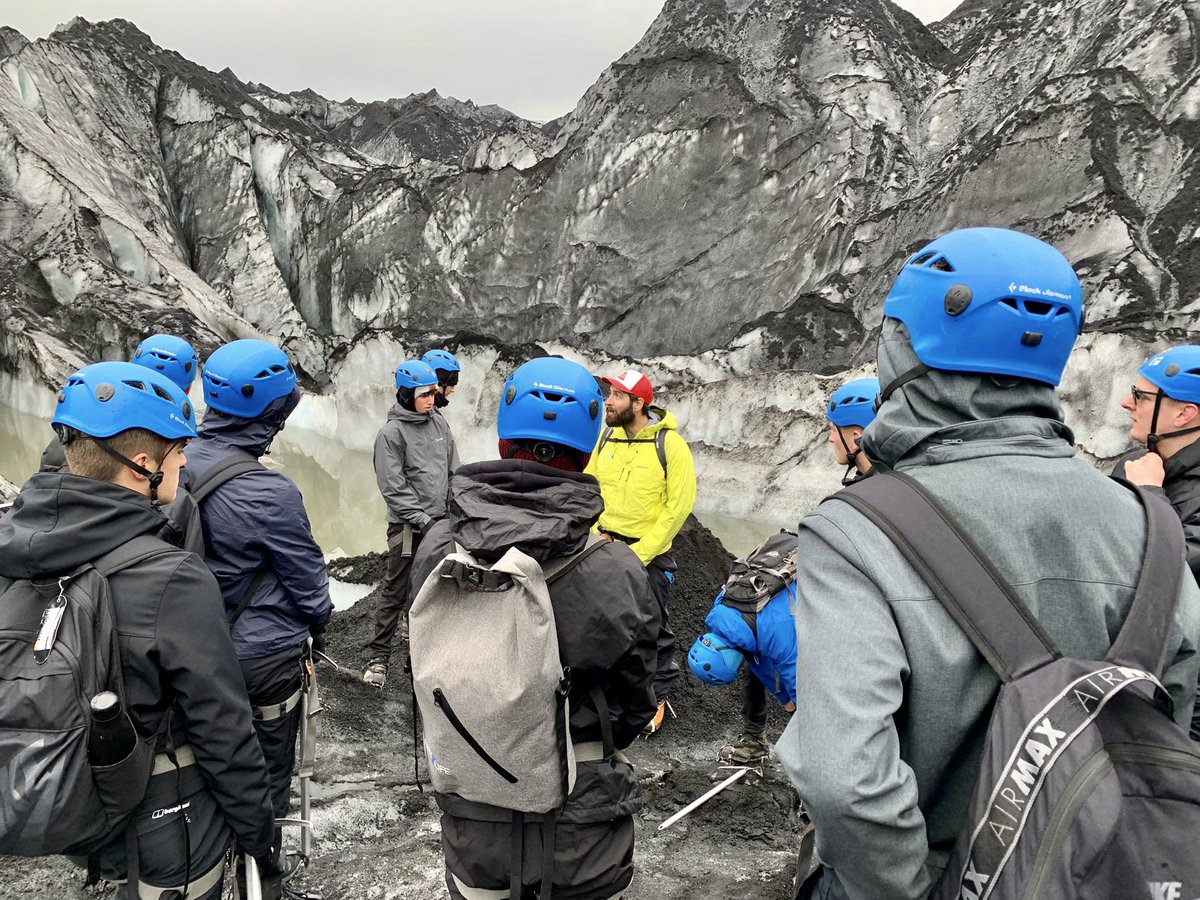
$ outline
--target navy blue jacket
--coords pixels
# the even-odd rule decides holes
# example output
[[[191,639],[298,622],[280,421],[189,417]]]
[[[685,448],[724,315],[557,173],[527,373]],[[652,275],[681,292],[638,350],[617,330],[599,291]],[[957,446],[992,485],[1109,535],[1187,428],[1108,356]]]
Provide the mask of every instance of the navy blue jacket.
[[[218,487],[202,504],[201,514],[205,544],[205,562],[216,577],[224,598],[227,615],[232,615],[261,566],[267,573],[251,602],[231,630],[238,659],[258,658],[296,647],[308,637],[311,626],[324,626],[332,612],[325,558],[313,535],[300,491],[284,474],[268,470],[243,474]],[[197,438],[186,447],[188,478],[199,479],[216,463],[239,451],[257,458],[265,453],[294,404],[272,417],[272,407],[256,421],[232,417],[211,409],[206,413]]]

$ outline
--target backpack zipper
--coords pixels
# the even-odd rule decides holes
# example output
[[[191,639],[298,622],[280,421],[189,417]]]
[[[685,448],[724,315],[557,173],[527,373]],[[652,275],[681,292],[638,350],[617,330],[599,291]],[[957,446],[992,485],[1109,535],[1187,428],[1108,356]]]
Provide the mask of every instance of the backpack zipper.
[[[1050,870],[1049,863],[1065,839],[1076,814],[1099,780],[1112,770],[1112,759],[1102,746],[1093,753],[1077,771],[1063,791],[1062,798],[1056,806],[1045,831],[1043,840],[1036,856],[1030,879],[1022,896],[1026,900],[1036,900],[1043,895],[1042,888]]]
[[[1187,770],[1200,774],[1200,759],[1194,754],[1175,749],[1127,742],[1115,742],[1095,752],[1076,773],[1064,791],[1062,801],[1058,804],[1045,832],[1045,838],[1038,852],[1030,882],[1023,896],[1027,898],[1041,897],[1043,885],[1048,873],[1050,857],[1057,852],[1076,814],[1100,778],[1111,770],[1113,762],[1135,762]]]
[[[441,687],[436,687],[432,692],[435,704],[456,731],[467,743],[475,753],[501,777],[510,784],[517,784],[519,779],[508,771],[492,758],[463,724],[454,712]]]

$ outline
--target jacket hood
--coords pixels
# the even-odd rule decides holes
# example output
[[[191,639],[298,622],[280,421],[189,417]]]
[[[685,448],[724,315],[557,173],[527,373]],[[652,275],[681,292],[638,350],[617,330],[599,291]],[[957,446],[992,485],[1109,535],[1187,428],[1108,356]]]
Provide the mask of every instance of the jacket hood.
[[[387,417],[388,421],[397,420],[407,423],[422,424],[431,421],[435,411],[424,414],[413,411],[406,408],[397,402],[388,410]]]
[[[56,472],[46,472],[33,475],[19,494],[10,513],[0,520],[0,575],[12,578],[36,578],[62,574],[95,559],[137,536],[158,531],[165,522],[165,515],[152,505],[148,498],[113,483]]]
[[[651,422],[639,432],[637,436],[650,436],[661,430],[678,431],[676,416],[664,407],[652,405],[647,409],[651,415]]]
[[[302,396],[297,388],[290,394],[272,401],[258,418],[250,419],[230,415],[209,407],[198,430],[198,436],[240,449],[257,458],[267,453],[273,440],[282,429],[287,419],[295,409]]]
[[[874,421],[865,430],[861,444],[871,461],[889,468],[930,441],[972,441],[1028,433],[1074,445],[1074,435],[1065,424],[1055,389],[1045,384],[1008,377],[930,370],[900,387],[882,404]],[[880,385],[885,389],[898,376],[919,365],[905,325],[897,319],[884,318],[876,351]]]
[[[450,526],[452,538],[480,559],[495,561],[511,547],[515,547],[540,562],[579,551],[604,508],[598,482],[590,475],[566,472],[526,460],[503,460],[466,465],[459,468],[451,483]]]

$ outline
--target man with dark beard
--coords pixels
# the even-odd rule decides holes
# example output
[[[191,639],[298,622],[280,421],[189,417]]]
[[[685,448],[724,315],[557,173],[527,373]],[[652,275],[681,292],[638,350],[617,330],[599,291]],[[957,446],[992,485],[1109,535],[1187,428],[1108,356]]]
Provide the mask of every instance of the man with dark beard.
[[[585,471],[598,479],[605,506],[597,529],[610,540],[627,542],[647,569],[652,590],[658,602],[661,618],[655,679],[656,713],[645,729],[650,734],[662,727],[669,690],[680,672],[675,657],[675,636],[668,623],[668,597],[676,566],[670,551],[675,537],[693,509],[697,489],[691,451],[678,432],[675,416],[661,406],[652,406],[653,389],[647,376],[631,369],[614,378],[601,378],[609,388],[605,403],[605,427]]]

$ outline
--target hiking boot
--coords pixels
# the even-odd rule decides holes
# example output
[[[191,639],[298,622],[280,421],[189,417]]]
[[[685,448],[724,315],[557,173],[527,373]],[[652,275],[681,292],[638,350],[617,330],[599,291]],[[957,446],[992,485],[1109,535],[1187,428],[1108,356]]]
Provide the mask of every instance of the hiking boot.
[[[363,674],[363,682],[367,684],[382,690],[386,680],[388,665],[386,660],[381,658],[377,658],[370,661]]]
[[[757,766],[769,757],[770,748],[764,732],[741,734],[733,744],[723,747],[720,752],[719,760],[738,766]]]
[[[667,701],[664,697],[658,703],[656,712],[654,716],[646,725],[643,730],[643,735],[650,735],[655,733],[660,730],[664,723]]]
[[[304,862],[303,858],[298,851],[290,850],[280,854],[279,864],[281,872],[281,881],[286,882],[293,878],[301,868]]]

